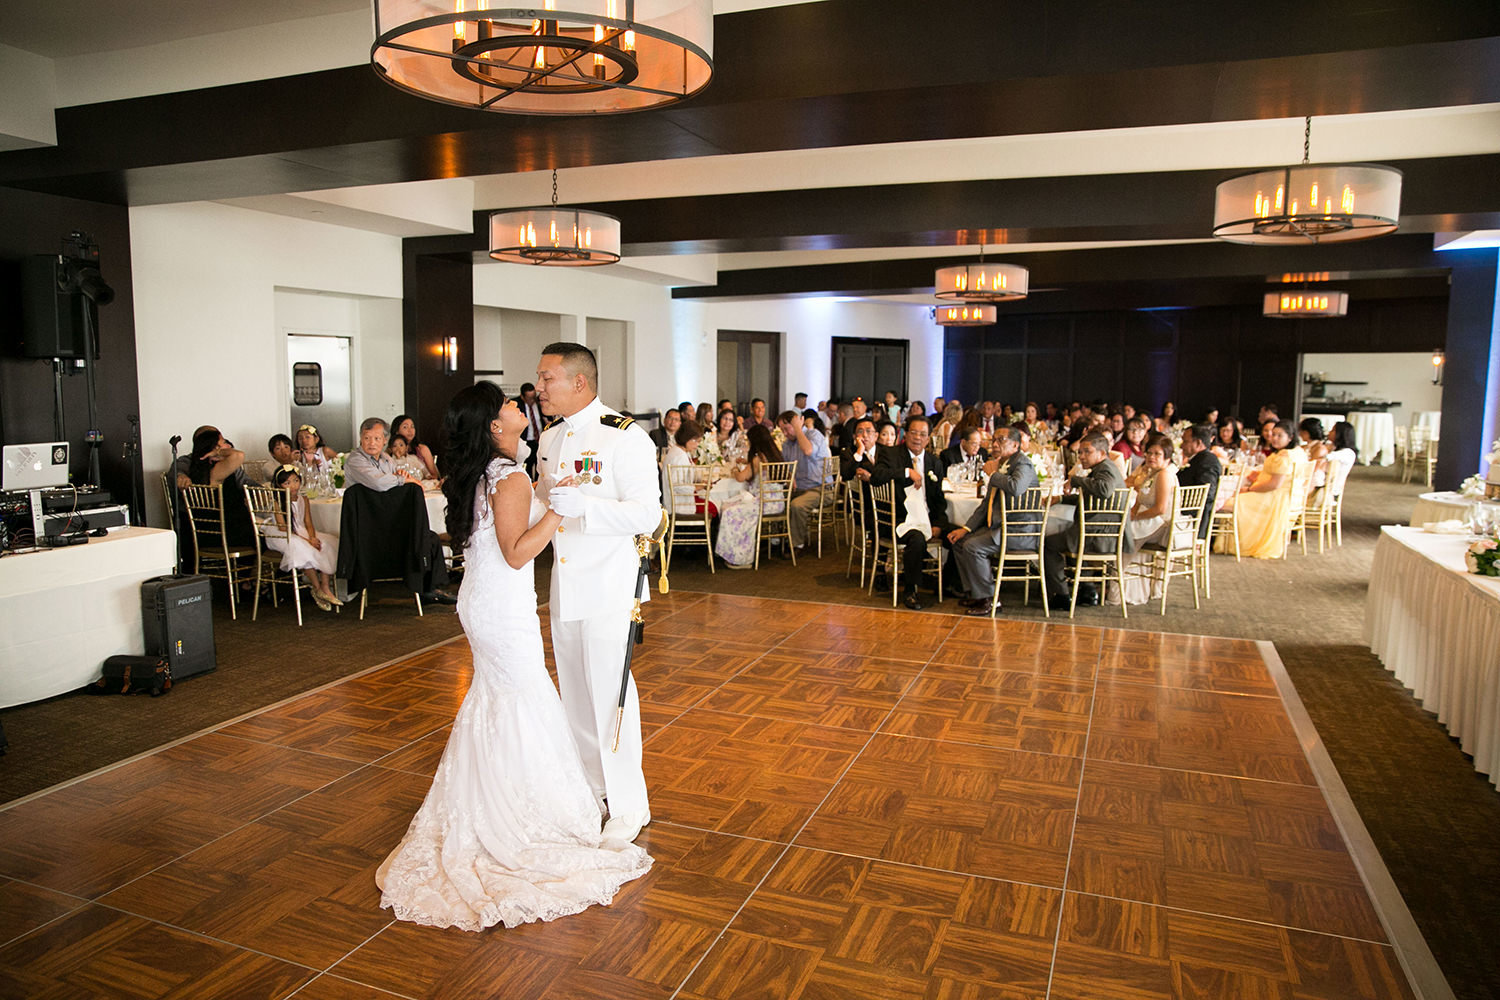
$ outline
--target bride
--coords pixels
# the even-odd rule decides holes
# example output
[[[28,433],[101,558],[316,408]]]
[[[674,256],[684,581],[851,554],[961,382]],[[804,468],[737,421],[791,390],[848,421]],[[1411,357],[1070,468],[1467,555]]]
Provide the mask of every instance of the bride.
[[[376,871],[383,905],[401,919],[432,926],[479,930],[502,922],[506,927],[573,914],[597,903],[608,904],[621,885],[646,873],[653,859],[637,846],[603,847],[600,810],[586,778],[557,692],[546,671],[537,611],[532,560],[550,541],[562,518],[535,500],[524,468],[526,416],[491,382],[480,382],[457,393],[449,407],[446,423],[448,447],[441,461],[448,501],[447,526],[453,545],[464,549],[466,569],[456,606],[473,655],[473,681],[458,713],[430,790],[402,841]]]

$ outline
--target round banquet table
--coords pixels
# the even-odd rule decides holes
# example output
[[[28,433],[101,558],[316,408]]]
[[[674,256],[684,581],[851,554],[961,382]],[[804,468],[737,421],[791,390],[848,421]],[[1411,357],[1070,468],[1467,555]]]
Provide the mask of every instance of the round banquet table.
[[[1349,422],[1354,426],[1360,465],[1378,464],[1386,467],[1395,463],[1394,420],[1390,412],[1356,412],[1348,413]]]
[[[1410,426],[1414,428],[1425,428],[1429,433],[1430,439],[1437,440],[1440,436],[1441,411],[1418,411],[1411,416]]]
[[[337,497],[309,499],[309,506],[314,527],[320,534],[339,535],[341,524],[342,498]],[[424,498],[427,509],[429,522],[432,530],[440,534],[446,531],[445,523],[447,502],[445,495],[439,490],[424,490]]]
[[[1500,503],[1485,501],[1483,497],[1472,497],[1454,492],[1434,492],[1421,494],[1415,503],[1409,523],[1413,527],[1421,527],[1425,524],[1451,520],[1465,520],[1475,505],[1485,503],[1500,514]]]

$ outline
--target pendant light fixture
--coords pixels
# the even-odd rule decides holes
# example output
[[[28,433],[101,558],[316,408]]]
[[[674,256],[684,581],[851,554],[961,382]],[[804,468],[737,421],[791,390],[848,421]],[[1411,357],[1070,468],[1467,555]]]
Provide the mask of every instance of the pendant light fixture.
[[[490,257],[502,261],[547,266],[598,266],[619,262],[621,246],[620,223],[616,217],[584,209],[558,207],[557,171],[552,171],[552,206],[497,211],[490,214]]]
[[[1339,318],[1347,315],[1348,295],[1341,291],[1323,291],[1317,292],[1302,291],[1265,292],[1263,300],[1263,315],[1272,318]]]
[[[941,299],[960,300],[969,303],[995,303],[1025,298],[1028,292],[1029,273],[1026,268],[1012,264],[984,262],[984,249],[982,245],[979,263],[939,268],[935,274],[935,296]]]
[[[994,325],[997,321],[997,310],[994,305],[984,304],[965,304],[957,306],[938,306],[933,311],[933,318],[938,325],[956,327]]]
[[[1232,242],[1250,244],[1294,245],[1367,239],[1393,232],[1398,224],[1402,175],[1398,169],[1375,164],[1310,164],[1311,115],[1305,118],[1303,164],[1239,175],[1217,185],[1213,236]]]
[[[584,115],[634,111],[676,103],[701,91],[712,77],[713,10],[711,0],[547,0],[535,7],[486,6],[488,0],[374,0],[375,39],[371,51],[372,66],[382,79],[401,90],[442,103],[490,111],[552,115]]]

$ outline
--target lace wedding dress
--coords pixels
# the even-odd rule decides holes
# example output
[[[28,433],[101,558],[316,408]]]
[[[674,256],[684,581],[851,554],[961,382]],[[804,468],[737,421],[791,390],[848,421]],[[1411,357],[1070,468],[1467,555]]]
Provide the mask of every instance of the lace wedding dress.
[[[428,794],[401,842],[376,872],[382,901],[400,919],[432,926],[479,930],[502,922],[506,927],[573,914],[597,903],[609,904],[620,885],[646,873],[653,859],[634,844],[617,850],[600,846],[601,811],[586,779],[560,700],[545,669],[531,562],[517,571],[506,563],[496,539],[487,492],[501,478],[525,473],[517,463],[498,458],[490,464],[476,500],[475,528],[465,551],[466,568],[456,607],[472,650],[474,673]],[[543,511],[533,500],[532,524]]]

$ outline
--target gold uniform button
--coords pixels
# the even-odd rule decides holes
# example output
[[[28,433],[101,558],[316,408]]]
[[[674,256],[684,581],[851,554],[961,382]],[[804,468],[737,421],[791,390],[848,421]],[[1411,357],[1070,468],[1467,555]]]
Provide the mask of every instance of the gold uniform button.
[[[559,533],[565,532],[565,527],[560,525],[557,529]]]
[[[565,563],[567,562],[567,558],[565,557],[561,557],[560,560],[561,563]]]

